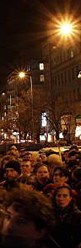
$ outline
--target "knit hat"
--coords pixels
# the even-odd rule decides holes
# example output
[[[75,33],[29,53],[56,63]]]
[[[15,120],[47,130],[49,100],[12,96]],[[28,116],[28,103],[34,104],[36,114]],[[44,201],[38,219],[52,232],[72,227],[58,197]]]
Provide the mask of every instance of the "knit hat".
[[[10,150],[15,149],[13,150],[17,150],[17,147],[14,145],[13,144],[10,148]]]
[[[11,160],[13,161],[9,161],[7,164],[6,162],[5,169],[8,168],[12,168],[17,172],[19,173],[17,174],[21,174],[21,167],[19,162],[15,160]]]

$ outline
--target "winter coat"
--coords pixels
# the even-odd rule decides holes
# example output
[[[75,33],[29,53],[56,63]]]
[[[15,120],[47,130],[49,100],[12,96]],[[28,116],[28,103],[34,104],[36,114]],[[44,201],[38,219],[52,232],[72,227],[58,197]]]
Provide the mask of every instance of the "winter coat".
[[[56,219],[56,223],[55,227],[53,231],[53,235],[58,242],[62,248],[75,248],[81,241],[81,212],[73,202],[71,201],[69,205],[63,209],[56,206],[54,206],[54,215]]]
[[[45,186],[49,184],[49,183],[53,183],[52,182],[50,179],[46,179],[48,180],[45,180],[45,182],[41,183],[38,181],[36,179],[33,185],[34,189],[38,191],[43,191]]]
[[[15,236],[15,240],[13,237],[7,236],[6,237],[2,236],[0,239],[0,248],[12,248],[10,247],[15,248],[23,248],[21,247],[26,248],[31,248],[31,247],[26,241],[26,245],[23,239],[19,237],[20,238],[16,237]],[[50,236],[48,236],[44,237],[43,239],[41,239],[33,245],[32,243],[32,248],[61,248],[59,244]]]

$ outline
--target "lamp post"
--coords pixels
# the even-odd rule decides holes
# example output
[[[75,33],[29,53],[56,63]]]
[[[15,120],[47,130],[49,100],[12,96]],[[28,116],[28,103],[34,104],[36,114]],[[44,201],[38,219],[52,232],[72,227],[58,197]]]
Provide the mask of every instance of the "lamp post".
[[[71,47],[71,43],[73,44],[75,36],[77,32],[76,31],[76,21],[72,20],[72,18],[67,17],[69,18],[64,17],[64,19],[60,20],[58,23],[56,33],[57,31],[57,35],[59,38],[59,42],[58,40],[59,46],[60,48],[62,44],[64,54],[63,55],[67,56],[67,58],[66,56],[67,60],[68,60],[68,55],[66,54],[69,54],[65,51],[67,50],[68,51],[72,51],[69,48]],[[68,99],[66,102],[66,107],[64,104],[63,106],[64,102],[62,99],[62,108],[63,108],[64,105],[68,110],[69,111],[65,110],[61,110],[62,112],[66,112],[65,111],[69,113],[68,115],[67,113],[67,117],[71,116],[70,115],[70,110],[68,108],[68,104],[69,96]],[[68,75],[63,73],[66,73],[66,65],[65,63],[64,70],[65,70],[64,72],[62,68],[62,75],[64,76],[63,81],[64,79],[66,83],[67,81],[67,76],[65,75]],[[68,127],[68,140],[70,143],[71,133],[70,126],[70,122],[69,120]],[[64,60],[63,62],[67,61],[66,60],[64,57],[63,59]],[[69,107],[71,105],[70,103]],[[62,130],[63,132],[63,127]],[[70,64],[69,65],[70,67]],[[63,116],[63,113],[62,114]]]
[[[30,80],[31,94],[31,102],[32,116],[32,138],[34,138],[34,118],[33,105],[33,87],[32,80],[32,76],[30,74]]]
[[[34,137],[34,118],[33,105],[33,86],[32,81],[32,77],[29,73],[30,79],[30,84],[31,98],[31,109],[32,123],[32,140]],[[20,79],[24,79],[28,74],[28,73],[24,71],[20,71],[18,75]]]

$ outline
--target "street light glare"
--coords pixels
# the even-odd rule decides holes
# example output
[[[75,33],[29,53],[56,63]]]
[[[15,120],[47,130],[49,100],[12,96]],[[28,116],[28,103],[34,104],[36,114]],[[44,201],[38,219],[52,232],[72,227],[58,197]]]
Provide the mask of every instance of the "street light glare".
[[[71,34],[72,34],[73,30],[73,25],[70,23],[65,22],[65,23],[60,24],[60,34],[65,35],[63,36],[67,36]]]
[[[25,72],[21,71],[20,73],[19,71],[19,78],[21,78],[21,79],[25,77]]]

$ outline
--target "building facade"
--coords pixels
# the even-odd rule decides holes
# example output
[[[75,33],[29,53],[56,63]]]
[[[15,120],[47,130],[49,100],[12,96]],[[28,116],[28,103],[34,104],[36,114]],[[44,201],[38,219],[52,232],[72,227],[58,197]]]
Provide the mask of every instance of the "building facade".
[[[52,108],[54,112],[52,116],[53,117],[59,121],[60,132],[65,130],[69,135],[72,141],[73,140],[74,140],[76,135],[79,138],[81,138],[81,129],[80,131],[81,125],[80,121],[81,111],[81,80],[80,76],[81,66],[81,42],[78,40],[75,44],[65,43],[60,45],[51,43],[47,43],[43,44],[42,49],[42,55],[45,65],[45,81],[47,89],[49,89]]]

